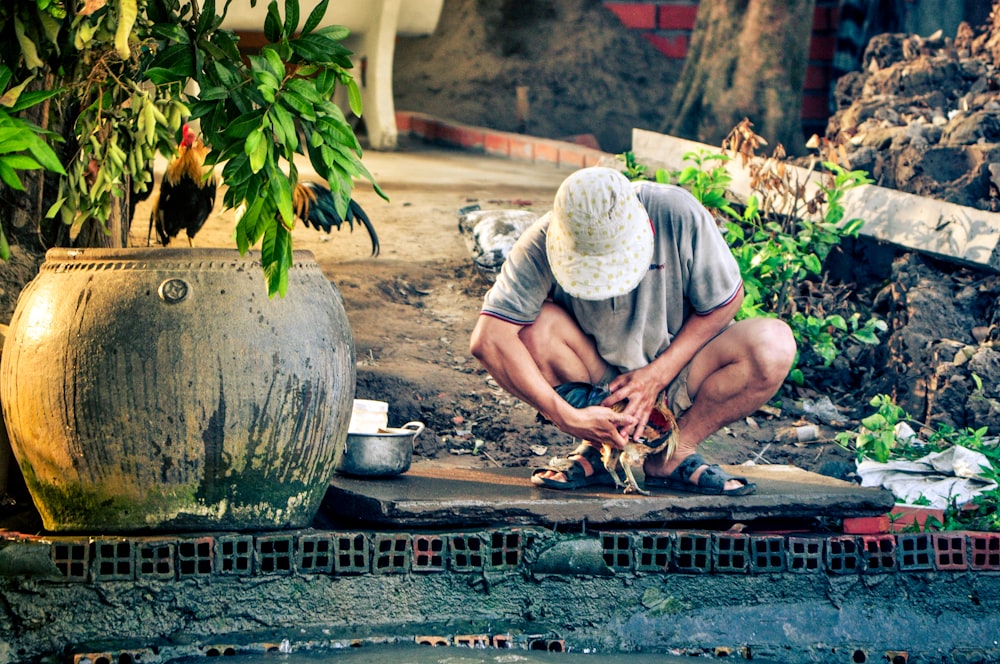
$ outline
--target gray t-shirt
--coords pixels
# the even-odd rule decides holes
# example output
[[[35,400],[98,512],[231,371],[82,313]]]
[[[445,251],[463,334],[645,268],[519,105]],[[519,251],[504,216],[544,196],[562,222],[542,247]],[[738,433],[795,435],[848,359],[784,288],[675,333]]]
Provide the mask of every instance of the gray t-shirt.
[[[536,320],[545,299],[550,298],[572,314],[582,329],[595,340],[597,351],[606,362],[622,371],[630,371],[645,366],[665,350],[690,314],[706,314],[732,300],[743,286],[738,265],[711,215],[689,192],[677,186],[639,181],[634,185],[639,199],[649,214],[655,235],[655,250],[649,272],[636,289],[623,296],[601,301],[585,301],[568,296],[553,278],[546,257],[545,236],[550,214],[546,214],[520,236],[509,254],[495,283],[485,296],[481,312],[522,326]]]

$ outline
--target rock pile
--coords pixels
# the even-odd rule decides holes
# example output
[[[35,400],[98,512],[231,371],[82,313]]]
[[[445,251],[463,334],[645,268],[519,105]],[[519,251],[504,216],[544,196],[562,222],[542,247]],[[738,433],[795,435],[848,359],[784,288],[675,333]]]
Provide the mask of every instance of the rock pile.
[[[916,35],[886,34],[873,38],[865,52],[863,70],[846,74],[836,83],[835,96],[837,108],[828,125],[826,137],[846,155],[848,168],[865,170],[882,186],[980,209],[1000,211],[1000,0],[996,2],[988,23],[976,30],[963,23],[954,39],[937,34],[925,38]],[[899,254],[893,262],[874,304],[877,312],[888,322],[890,333],[866,367],[858,367],[866,399],[880,393],[892,394],[898,404],[919,421],[958,428],[987,426],[991,435],[1000,434],[1000,277],[908,254]]]
[[[827,138],[846,149],[850,168],[866,170],[883,186],[985,210],[1000,211],[1000,34],[1000,11],[995,7],[988,23],[975,30],[964,22],[953,39],[939,32],[925,38],[917,35],[885,34],[874,37],[865,51],[862,70],[844,75],[837,82],[834,94],[837,109],[827,125]]]

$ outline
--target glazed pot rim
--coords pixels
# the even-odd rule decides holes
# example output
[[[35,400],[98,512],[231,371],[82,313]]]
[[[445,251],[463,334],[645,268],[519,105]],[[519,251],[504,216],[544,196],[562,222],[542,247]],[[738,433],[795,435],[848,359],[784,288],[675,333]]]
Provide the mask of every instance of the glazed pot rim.
[[[139,261],[162,260],[193,260],[261,263],[261,250],[248,250],[244,255],[236,248],[193,248],[148,247],[108,248],[64,248],[59,247],[47,249],[45,256],[46,261],[62,262],[83,261]],[[295,262],[316,261],[312,251],[300,249],[292,251]]]

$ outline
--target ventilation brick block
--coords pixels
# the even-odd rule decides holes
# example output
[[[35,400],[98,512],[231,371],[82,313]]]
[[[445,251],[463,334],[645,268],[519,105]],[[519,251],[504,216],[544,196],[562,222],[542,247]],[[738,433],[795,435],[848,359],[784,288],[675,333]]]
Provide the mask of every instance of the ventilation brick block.
[[[803,573],[818,572],[824,570],[823,559],[825,540],[820,538],[798,537],[789,537],[787,543],[787,571],[797,573]]]
[[[214,573],[214,537],[201,537],[193,539],[177,541],[177,572],[178,578],[208,578]]]
[[[712,571],[712,535],[707,533],[676,532],[674,542],[674,554],[673,559],[676,569],[681,572],[698,573],[707,573]]]
[[[413,557],[411,569],[415,572],[436,572],[445,571],[447,564],[447,541],[445,537],[440,535],[413,535],[412,540]]]
[[[896,561],[896,538],[891,535],[869,535],[860,537],[865,573],[895,572],[897,568]]]
[[[334,572],[338,574],[359,574],[371,572],[371,543],[365,535],[360,533],[333,533],[334,547]]]
[[[176,542],[172,540],[146,540],[137,542],[136,559],[136,577],[140,580],[172,580],[176,578],[175,562],[176,550]]]
[[[97,540],[92,543],[93,550],[91,556],[91,579],[96,582],[107,581],[130,581],[135,578],[134,565],[134,550],[133,543],[128,540]]]
[[[933,534],[932,538],[935,566],[939,570],[953,570],[957,571],[966,570],[969,564],[968,557],[968,541],[964,532],[942,532]]]
[[[633,542],[631,533],[601,532],[601,539],[603,560],[609,569],[620,572],[630,572],[633,568]]]
[[[409,534],[397,534],[382,533],[375,536],[373,544],[372,559],[372,572],[380,574],[404,574],[410,572],[412,557],[411,539]]]
[[[254,542],[252,536],[236,535],[224,535],[216,537],[215,546],[216,563],[215,568],[217,573],[225,575],[251,575],[254,570]]]
[[[750,571],[755,574],[762,573],[774,573],[783,572],[786,567],[786,550],[784,537],[775,535],[763,535],[759,536],[751,536],[750,541],[751,550],[750,557]]]
[[[485,546],[482,536],[477,533],[472,534],[453,534],[448,537],[449,542],[448,551],[450,570],[456,572],[470,572],[483,570],[485,562]]]
[[[714,572],[723,573],[737,573],[744,574],[748,572],[750,563],[750,539],[748,535],[740,533],[715,533],[712,538],[712,564]]]
[[[319,574],[328,574],[333,571],[334,563],[334,543],[330,533],[321,533],[317,534],[303,534],[298,537],[296,552],[296,568],[300,573]]]
[[[670,568],[672,552],[672,537],[670,533],[643,533],[636,538],[636,552],[635,559],[636,571],[645,572],[666,572]]]
[[[934,569],[934,551],[931,536],[925,532],[917,534],[897,534],[897,558],[900,571],[925,571]]]
[[[522,532],[514,530],[515,531],[496,531],[491,533],[489,537],[489,553],[488,562],[490,567],[494,569],[510,569],[515,568],[520,564],[522,551]]]

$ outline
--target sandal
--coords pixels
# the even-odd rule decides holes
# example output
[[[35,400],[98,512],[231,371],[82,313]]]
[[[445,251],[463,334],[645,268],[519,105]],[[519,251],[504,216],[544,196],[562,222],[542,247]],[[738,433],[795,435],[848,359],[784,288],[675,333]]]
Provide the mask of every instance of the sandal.
[[[665,477],[646,477],[644,485],[648,488],[655,488],[702,494],[733,496],[748,495],[756,492],[756,484],[749,482],[746,478],[733,476],[724,471],[716,464],[708,464],[700,454],[695,453],[683,460],[674,471]],[[742,482],[743,486],[728,490],[724,489],[726,482],[731,480]],[[697,483],[691,482],[691,477],[701,466],[707,466],[699,476]]]
[[[536,469],[531,475],[531,482],[537,486],[558,490],[574,490],[591,486],[615,486],[616,484],[612,476],[604,466],[600,450],[584,442],[566,458],[553,457],[548,467]],[[564,475],[565,480],[558,480],[541,476],[548,471],[559,472]],[[577,459],[568,457],[579,457],[586,460],[592,467],[592,474],[588,476],[584,465]]]

